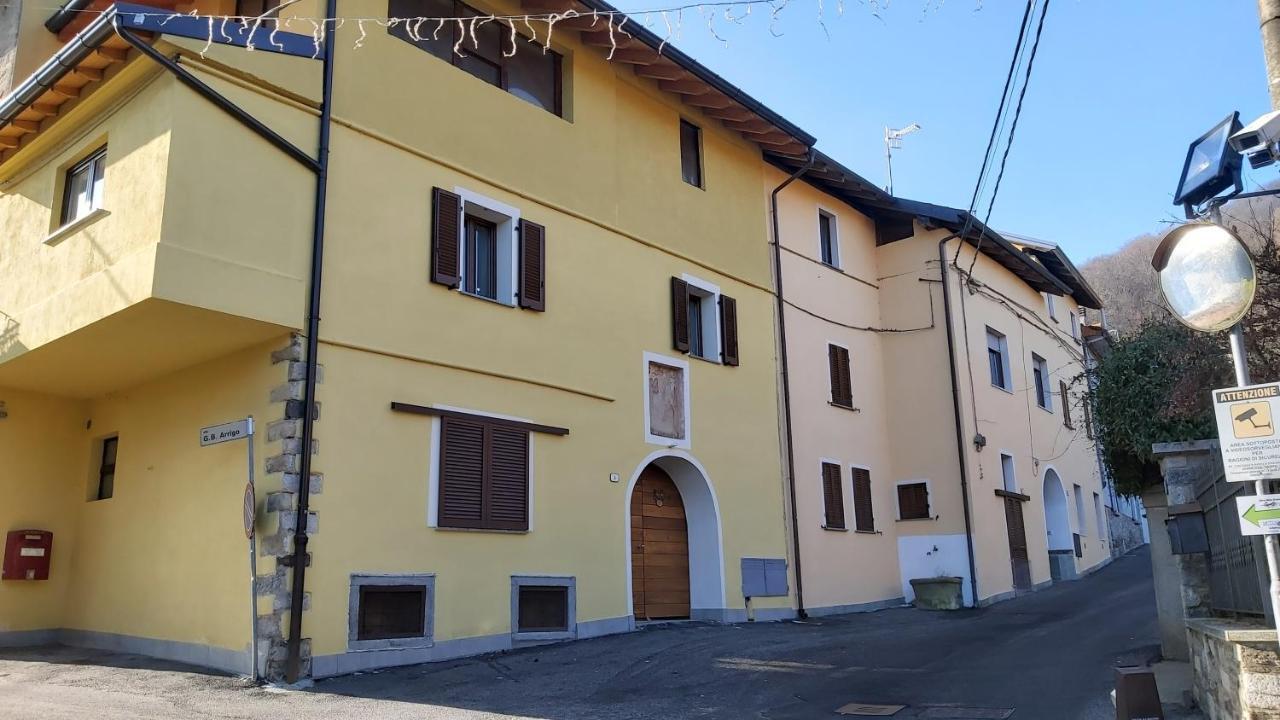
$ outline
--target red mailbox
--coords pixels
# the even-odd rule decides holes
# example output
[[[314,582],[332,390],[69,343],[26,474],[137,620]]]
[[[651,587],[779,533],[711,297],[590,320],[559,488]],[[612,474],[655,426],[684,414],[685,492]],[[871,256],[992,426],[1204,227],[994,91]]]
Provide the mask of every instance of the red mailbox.
[[[0,580],[48,580],[53,532],[38,530],[17,530],[8,532],[6,539],[2,573],[0,571]]]

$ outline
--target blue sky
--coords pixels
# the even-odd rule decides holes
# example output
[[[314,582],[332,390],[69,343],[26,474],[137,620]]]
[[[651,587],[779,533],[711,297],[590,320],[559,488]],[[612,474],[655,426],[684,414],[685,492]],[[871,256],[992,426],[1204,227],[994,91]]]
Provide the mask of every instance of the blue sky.
[[[1242,0],[1053,0],[1008,166],[991,219],[991,226],[1059,243],[1078,263],[1120,247],[1129,237],[1167,227],[1160,223],[1181,213],[1170,204],[1188,143],[1235,109],[1246,122],[1270,109],[1254,1]],[[894,0],[875,17],[868,3],[847,0],[843,17],[835,15],[835,0],[826,0],[827,37],[817,22],[817,0],[792,0],[776,26],[782,37],[772,36],[759,6],[742,26],[716,25],[727,46],[713,38],[695,11],[686,13],[678,46],[820,139],[818,147],[877,184],[884,185],[883,127],[920,123],[924,130],[907,138],[894,158],[895,192],[900,196],[960,207],[968,207],[1024,7],[1020,0],[947,0],[940,8],[926,0]],[[1277,178],[1276,166],[1251,174],[1261,184]],[[642,6],[618,3],[630,11]]]

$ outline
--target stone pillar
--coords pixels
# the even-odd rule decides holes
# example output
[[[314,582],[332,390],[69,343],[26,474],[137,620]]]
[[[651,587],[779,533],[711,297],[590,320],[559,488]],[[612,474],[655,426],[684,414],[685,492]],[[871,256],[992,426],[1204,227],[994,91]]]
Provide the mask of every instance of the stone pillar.
[[[1154,444],[1152,451],[1159,464],[1163,478],[1163,488],[1151,488],[1143,497],[1151,527],[1151,552],[1157,595],[1157,607],[1161,631],[1163,656],[1167,659],[1189,660],[1189,653],[1185,625],[1186,619],[1210,616],[1209,566],[1206,554],[1172,555],[1168,534],[1165,528],[1169,507],[1196,502],[1195,488],[1201,480],[1217,471],[1217,440],[1196,441]]]

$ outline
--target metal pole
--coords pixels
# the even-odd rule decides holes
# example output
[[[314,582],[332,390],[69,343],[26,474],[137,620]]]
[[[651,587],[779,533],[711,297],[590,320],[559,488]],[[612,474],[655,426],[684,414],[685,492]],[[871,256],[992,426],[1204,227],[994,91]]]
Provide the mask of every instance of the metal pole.
[[[260,677],[259,669],[258,648],[256,584],[257,573],[256,568],[256,527],[253,527],[249,535],[250,595],[251,623],[251,681],[256,684]],[[248,464],[248,483],[254,498],[256,514],[255,458],[254,452],[255,430],[253,416],[249,415],[247,419],[248,427],[247,450]]]
[[[888,126],[885,126],[884,134],[884,138],[886,154],[887,176],[887,182],[886,191],[889,195],[893,195],[893,180],[892,171],[891,148],[890,130]]]
[[[1280,0],[1259,0],[1258,4],[1261,36],[1268,77],[1268,85],[1273,108],[1280,109]]]

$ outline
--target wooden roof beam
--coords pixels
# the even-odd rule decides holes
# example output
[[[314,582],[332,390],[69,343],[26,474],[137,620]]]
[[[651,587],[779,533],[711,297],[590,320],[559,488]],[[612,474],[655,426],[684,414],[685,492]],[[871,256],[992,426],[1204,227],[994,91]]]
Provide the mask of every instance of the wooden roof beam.
[[[717,119],[731,121],[744,121],[756,118],[755,114],[743,107],[738,105],[733,105],[723,108],[708,108],[704,110],[704,114]]]
[[[703,108],[724,108],[729,107],[734,104],[729,98],[718,92],[713,91],[702,95],[690,95],[685,97],[685,102],[696,107]]]
[[[20,119],[13,119],[10,124],[14,127],[17,128],[25,133],[32,133],[40,131],[40,122]]]
[[[615,25],[611,40],[610,34],[605,24],[606,20],[600,19],[596,29],[584,30],[580,33],[580,38],[583,43],[597,48],[631,47],[634,39],[629,33],[619,31]],[[564,23],[557,23],[558,27]]]
[[[95,81],[101,81],[103,77],[103,71],[100,69],[96,69],[80,66],[73,69],[73,73],[87,79],[92,82]]]
[[[659,88],[665,91],[685,95],[699,95],[708,93],[708,87],[705,82],[691,78],[676,80],[659,80]]]
[[[127,48],[118,48],[101,46],[94,51],[100,56],[112,62],[122,62],[126,60],[129,52]]]
[[[657,61],[657,55],[651,50],[647,48],[642,49],[620,48],[612,51],[612,60],[626,64],[637,65],[650,65]]]
[[[658,80],[678,80],[689,76],[687,72],[682,68],[669,61],[664,60],[645,66],[637,66],[635,69],[636,74],[642,77]]]

